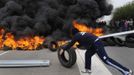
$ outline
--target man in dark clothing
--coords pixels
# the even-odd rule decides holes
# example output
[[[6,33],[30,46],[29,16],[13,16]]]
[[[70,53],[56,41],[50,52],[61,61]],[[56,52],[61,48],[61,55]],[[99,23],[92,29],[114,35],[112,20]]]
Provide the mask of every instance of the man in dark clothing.
[[[132,70],[130,70],[121,65],[117,62],[110,58],[109,57],[105,51],[103,43],[98,39],[98,37],[90,33],[82,32],[80,32],[76,34],[75,35],[72,39],[71,42],[70,42],[65,46],[62,48],[66,50],[68,49],[76,43],[74,42],[80,42],[78,43],[86,48],[84,49],[88,49],[87,50],[85,54],[85,71],[83,71],[81,72],[87,73],[91,72],[91,58],[96,52],[97,54],[104,63],[111,66],[115,68],[121,72],[124,74],[122,75],[132,75]]]

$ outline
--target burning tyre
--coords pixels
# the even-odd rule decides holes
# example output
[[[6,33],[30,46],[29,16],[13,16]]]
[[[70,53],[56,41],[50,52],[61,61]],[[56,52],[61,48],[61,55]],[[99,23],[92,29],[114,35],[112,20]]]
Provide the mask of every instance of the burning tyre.
[[[55,41],[51,41],[53,42],[50,42],[49,46],[48,46],[51,51],[57,51],[58,47],[58,45]]]
[[[76,62],[77,57],[76,56],[75,49],[73,48],[66,50],[64,50],[60,48],[58,50],[58,57],[60,62],[64,67],[69,68],[73,66]]]

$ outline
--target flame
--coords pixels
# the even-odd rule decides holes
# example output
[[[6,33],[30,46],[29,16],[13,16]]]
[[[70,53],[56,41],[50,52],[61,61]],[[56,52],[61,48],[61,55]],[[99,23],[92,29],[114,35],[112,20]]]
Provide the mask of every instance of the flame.
[[[64,40],[60,40],[58,41],[57,42],[58,46],[62,46],[68,43],[68,41]]]
[[[58,46],[62,46],[67,44],[69,41],[67,40],[61,40],[57,42],[58,44]],[[78,47],[76,46],[80,44],[77,42],[71,47],[76,48]]]
[[[78,31],[82,32],[86,32],[91,33],[97,36],[102,36],[103,34],[103,29],[101,28],[95,28],[95,29],[91,27],[87,27],[85,24],[79,23],[75,21],[73,21],[73,25]],[[68,43],[70,41],[65,40],[61,40],[57,42],[58,44],[58,46],[62,46]],[[76,42],[73,46],[73,48],[77,48],[77,45],[79,45],[79,42]]]
[[[43,37],[38,36],[30,37],[31,36],[27,37],[22,37],[17,40],[16,40],[14,35],[13,34],[9,32],[10,33],[5,33],[5,31],[3,28],[0,28],[0,48],[1,50],[4,46],[14,49],[12,50],[16,50],[18,48],[25,50],[33,50],[37,49],[40,45],[42,45],[45,40],[45,38]],[[4,35],[5,34],[5,37]]]
[[[5,30],[1,28],[0,29],[0,47],[1,49],[4,45],[3,44],[3,35],[5,32]]]
[[[101,28],[97,28],[87,27],[85,24],[76,22],[77,21],[73,21],[73,26],[78,30],[81,32],[86,32],[91,33],[97,36],[102,36],[103,34],[103,29]]]

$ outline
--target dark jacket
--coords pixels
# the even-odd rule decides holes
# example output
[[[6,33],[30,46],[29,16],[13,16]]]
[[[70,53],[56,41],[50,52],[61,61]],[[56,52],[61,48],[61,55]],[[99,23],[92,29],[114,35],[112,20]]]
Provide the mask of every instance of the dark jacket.
[[[78,42],[82,47],[83,45],[86,49],[90,49],[90,47],[98,37],[90,33],[82,32],[77,33],[72,39],[71,42],[70,42],[65,46],[64,47],[65,51],[66,50],[72,47],[75,43],[76,42]]]

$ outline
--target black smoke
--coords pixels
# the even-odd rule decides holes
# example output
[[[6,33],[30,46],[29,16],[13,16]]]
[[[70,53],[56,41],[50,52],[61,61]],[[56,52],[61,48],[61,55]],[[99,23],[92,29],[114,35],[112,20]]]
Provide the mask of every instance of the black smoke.
[[[26,35],[43,35],[45,36],[50,34],[57,30],[64,31],[69,31],[69,30],[72,26],[72,21],[74,20],[78,20],[76,21],[85,23],[90,26],[93,26],[93,24],[96,19],[105,15],[109,15],[110,14],[112,9],[112,5],[107,3],[107,1],[105,0],[0,0],[0,26],[4,27],[7,31],[11,32],[17,36]]]

